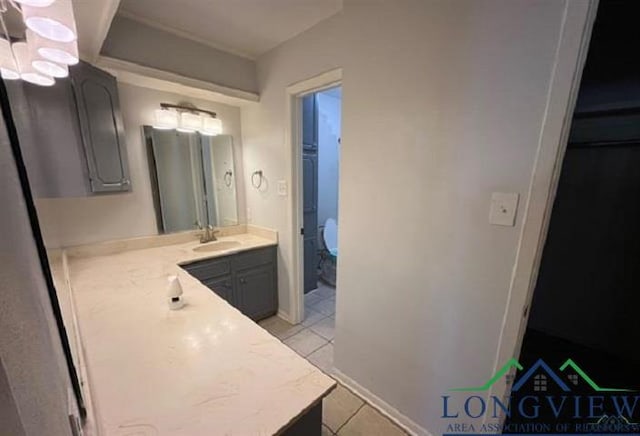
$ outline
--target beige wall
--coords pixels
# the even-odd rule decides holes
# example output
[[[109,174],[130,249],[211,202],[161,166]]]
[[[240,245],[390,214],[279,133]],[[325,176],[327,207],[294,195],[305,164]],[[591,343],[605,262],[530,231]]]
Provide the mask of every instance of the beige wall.
[[[201,43],[192,41],[127,18],[117,15],[114,19],[101,51],[102,55],[119,59],[200,80],[240,90],[253,92],[257,91],[256,66],[253,60],[210,47]]]
[[[157,233],[157,228],[150,183],[146,152],[141,126],[153,124],[153,111],[158,108],[161,102],[174,103],[189,102],[201,108],[216,111],[223,124],[223,133],[232,135],[234,139],[234,149],[236,165],[236,174],[242,174],[242,146],[239,108],[223,104],[182,97],[178,95],[130,85],[119,83],[119,94],[125,129],[132,189],[130,193],[77,198],[41,199],[36,202],[43,232],[48,248],[75,245],[114,239],[152,235]],[[245,221],[244,191],[243,178],[238,177],[236,181],[238,190],[239,216],[240,223]]]
[[[252,222],[280,230],[280,309],[290,312],[288,274],[293,264],[287,198],[276,196],[274,180],[288,179],[285,108],[285,87],[336,67],[343,67],[343,129],[340,174],[340,214],[335,367],[381,402],[392,414],[417,431],[439,434],[445,430],[440,396],[455,387],[483,383],[492,375],[520,237],[522,218],[541,136],[566,2],[551,0],[420,1],[412,0],[367,2],[346,0],[343,13],[327,20],[257,60],[261,100],[257,107],[242,108],[245,170],[262,169],[271,181],[268,192],[246,191]],[[495,191],[520,193],[521,205],[515,227],[498,227],[488,224],[490,196]],[[580,35],[585,25],[584,19],[567,31]]]

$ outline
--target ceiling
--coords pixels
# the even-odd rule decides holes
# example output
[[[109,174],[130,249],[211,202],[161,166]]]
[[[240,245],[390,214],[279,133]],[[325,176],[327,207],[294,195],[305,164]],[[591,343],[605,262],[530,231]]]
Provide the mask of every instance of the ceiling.
[[[341,0],[161,0],[121,0],[119,14],[192,40],[200,42],[228,52],[251,58],[255,58],[343,9]]]

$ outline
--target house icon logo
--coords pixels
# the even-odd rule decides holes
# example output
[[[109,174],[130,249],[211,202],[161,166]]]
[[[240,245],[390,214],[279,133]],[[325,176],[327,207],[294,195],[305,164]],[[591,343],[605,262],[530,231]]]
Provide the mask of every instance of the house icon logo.
[[[526,369],[515,359],[508,360],[494,375],[481,385],[449,389],[447,395],[442,395],[442,412],[440,417],[446,421],[447,435],[480,435],[501,434],[506,435],[527,433],[551,435],[570,434],[640,434],[640,424],[634,423],[640,416],[640,396],[633,389],[601,386],[572,359],[566,359],[557,369],[540,358]],[[512,386],[510,395],[503,397],[485,394],[493,385],[504,377],[508,383],[517,370],[518,376]],[[501,417],[508,418],[504,422]]]
[[[596,392],[634,392],[630,389],[602,387],[597,384],[594,380],[571,359],[569,358],[556,370],[552,369],[543,359],[538,359],[532,366],[527,369],[512,387],[512,392],[517,392],[533,378],[533,391],[543,393],[547,392],[552,384],[564,392],[571,392],[572,388],[583,382]],[[515,359],[512,358],[504,365],[483,385],[450,389],[450,392],[479,392],[488,391],[499,379],[508,374],[514,368],[522,372],[525,368]]]

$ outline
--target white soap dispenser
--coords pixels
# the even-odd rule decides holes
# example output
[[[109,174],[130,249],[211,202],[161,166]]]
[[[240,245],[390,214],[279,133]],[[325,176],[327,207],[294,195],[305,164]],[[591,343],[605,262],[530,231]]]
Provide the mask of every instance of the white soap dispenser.
[[[174,275],[168,277],[168,290],[167,292],[169,308],[172,310],[176,310],[181,309],[184,305],[184,301],[182,297],[183,291],[181,285],[179,281],[178,276]]]

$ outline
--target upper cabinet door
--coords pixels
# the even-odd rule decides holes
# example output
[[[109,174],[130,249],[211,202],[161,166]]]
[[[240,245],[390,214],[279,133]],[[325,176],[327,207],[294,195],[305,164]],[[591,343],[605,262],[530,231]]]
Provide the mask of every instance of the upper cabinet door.
[[[115,78],[109,74],[86,63],[82,63],[72,68],[72,79],[77,105],[80,128],[88,165],[91,191],[98,192],[130,191],[131,187],[126,154],[124,129],[119,106],[117,83]]]
[[[314,93],[303,97],[302,101],[303,105],[303,149],[307,151],[315,151],[318,147],[318,127],[317,123],[318,117],[316,97]]]

